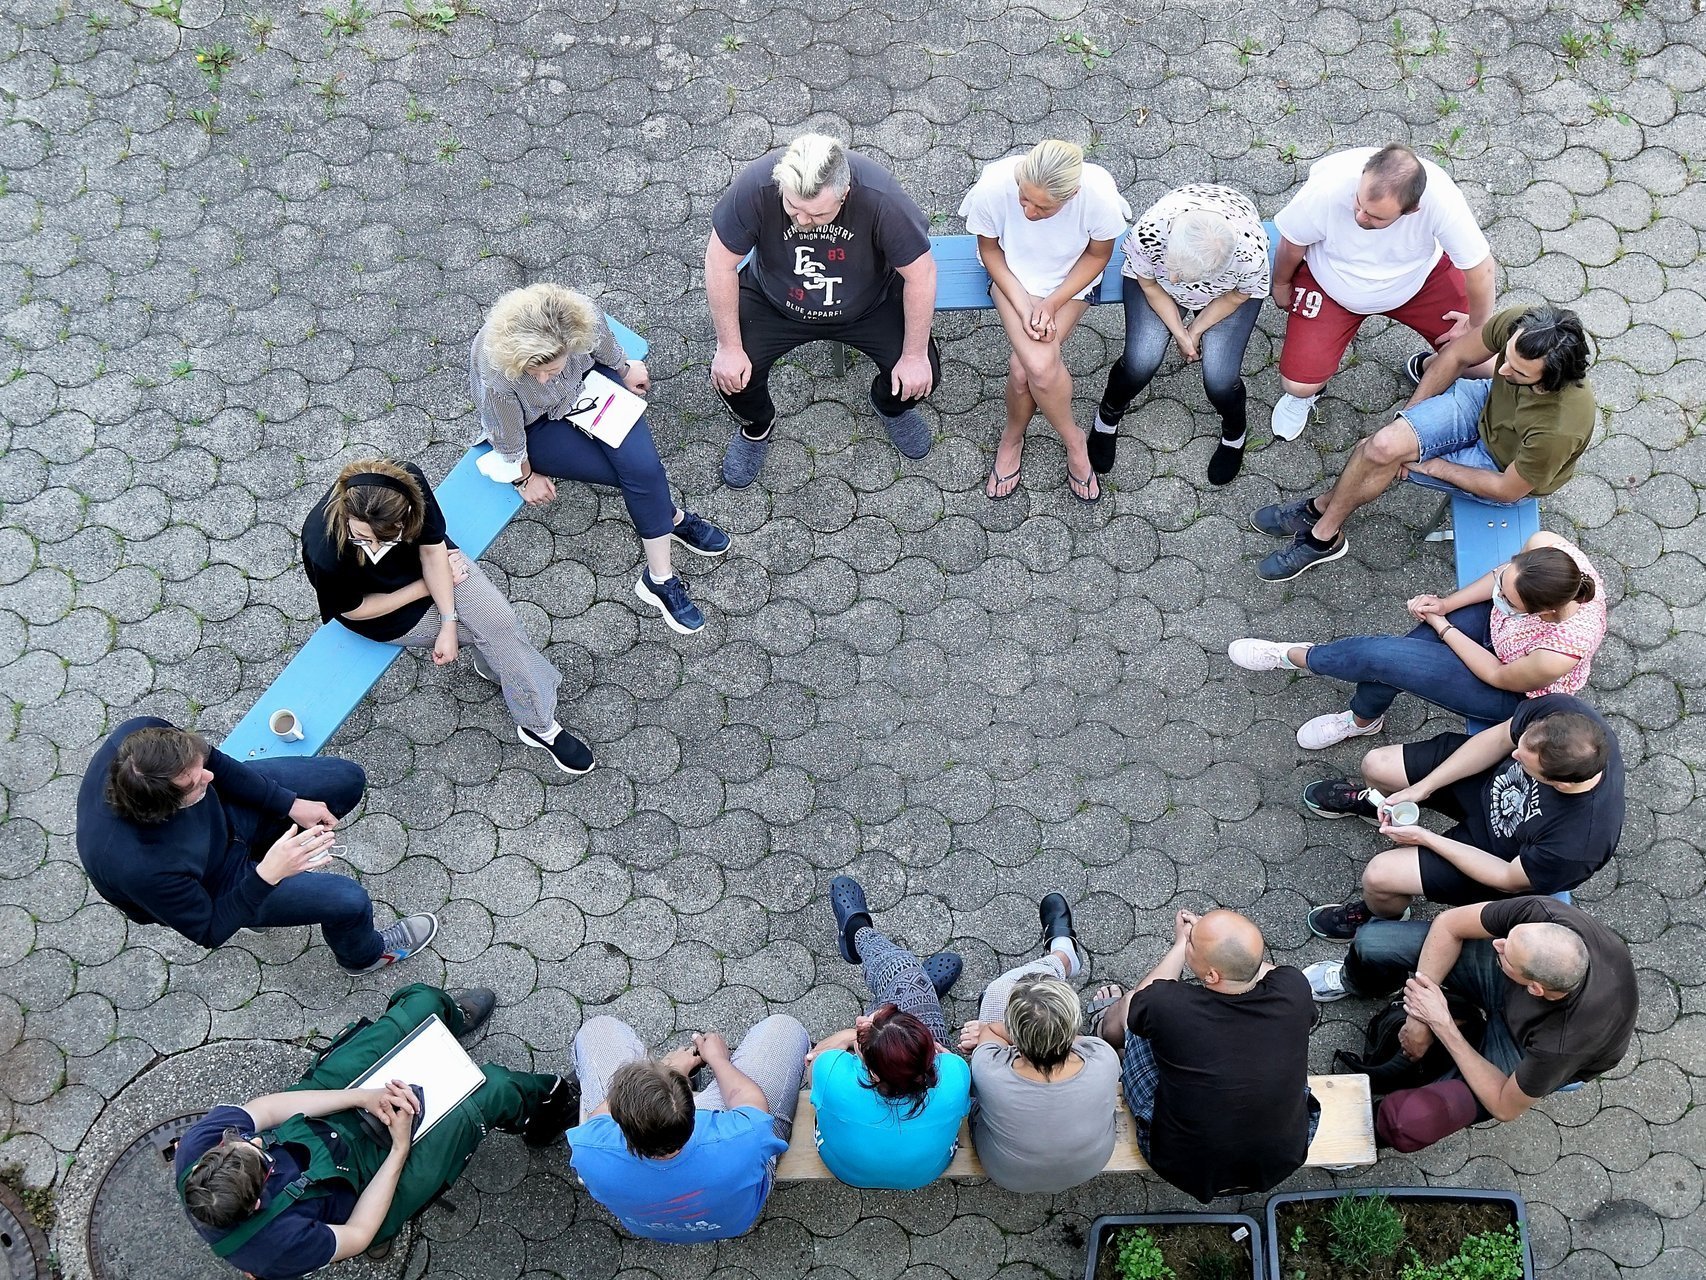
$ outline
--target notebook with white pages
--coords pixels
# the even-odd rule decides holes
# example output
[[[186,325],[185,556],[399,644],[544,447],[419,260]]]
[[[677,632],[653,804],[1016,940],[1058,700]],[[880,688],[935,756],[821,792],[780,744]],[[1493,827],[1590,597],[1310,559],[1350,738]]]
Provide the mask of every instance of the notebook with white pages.
[[[646,410],[646,401],[623,385],[596,370],[588,372],[581,385],[578,400],[592,402],[591,407],[569,416],[567,420],[587,434],[613,448],[620,446],[629,432]]]
[[[425,1097],[425,1113],[413,1139],[418,1143],[432,1127],[485,1081],[480,1067],[471,1060],[442,1020],[436,1014],[415,1029],[349,1087],[358,1089],[381,1088],[393,1078],[422,1087]]]

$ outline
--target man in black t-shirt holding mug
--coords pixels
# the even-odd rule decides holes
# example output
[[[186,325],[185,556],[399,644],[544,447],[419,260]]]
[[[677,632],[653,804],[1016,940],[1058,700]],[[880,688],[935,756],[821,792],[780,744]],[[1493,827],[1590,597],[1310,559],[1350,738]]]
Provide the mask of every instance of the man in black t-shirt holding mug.
[[[748,164],[713,209],[705,266],[707,300],[718,339],[711,379],[740,425],[724,458],[724,480],[739,489],[755,481],[767,454],[777,411],[766,387],[773,362],[809,341],[843,342],[868,356],[876,366],[869,399],[897,449],[907,458],[924,458],[932,444],[932,432],[915,407],[940,377],[940,356],[930,333],[936,298],[936,272],[925,215],[882,165],[851,153],[833,137],[810,132]]]
[[[1617,739],[1605,720],[1583,701],[1563,693],[1528,698],[1509,720],[1473,736],[1449,732],[1421,742],[1379,748],[1365,755],[1362,768],[1366,786],[1342,777],[1312,783],[1303,791],[1304,806],[1318,817],[1356,816],[1381,824],[1381,833],[1397,846],[1375,856],[1364,870],[1361,898],[1312,910],[1307,923],[1315,936],[1348,943],[1370,919],[1402,917],[1415,896],[1450,905],[1463,905],[1532,893],[1554,894],[1580,886],[1611,858],[1620,837],[1625,809],[1623,761]],[[1455,821],[1444,834],[1391,817],[1403,804],[1428,808]],[[1378,809],[1368,788],[1386,793]]]
[[[1638,986],[1628,945],[1580,909],[1541,895],[1446,910],[1432,922],[1376,920],[1359,931],[1345,962],[1317,962],[1305,971],[1317,1001],[1335,1000],[1349,994],[1382,997],[1403,989],[1408,1019],[1399,1037],[1406,1055],[1419,1059],[1436,1040],[1451,1054],[1455,1069],[1441,1082],[1389,1094],[1381,1103],[1375,1127],[1381,1143],[1405,1152],[1419,1150],[1471,1124],[1489,1119],[1512,1122],[1545,1095],[1571,1083],[1590,1079],[1618,1065],[1629,1045],[1637,1016]],[[1442,987],[1472,1000],[1488,1014],[1487,1027],[1479,1050],[1468,1043],[1454,1021]]]

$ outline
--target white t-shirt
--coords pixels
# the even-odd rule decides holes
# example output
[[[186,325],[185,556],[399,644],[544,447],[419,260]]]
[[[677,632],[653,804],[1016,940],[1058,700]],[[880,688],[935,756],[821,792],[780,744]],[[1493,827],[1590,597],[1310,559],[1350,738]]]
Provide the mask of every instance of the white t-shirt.
[[[1383,229],[1364,229],[1354,220],[1354,201],[1364,166],[1377,148],[1358,148],[1329,155],[1313,163],[1307,183],[1273,219],[1284,238],[1305,248],[1305,260],[1316,281],[1333,300],[1352,313],[1371,315],[1395,309],[1417,295],[1443,251],[1460,270],[1472,268],[1490,256],[1490,248],[1459,188],[1439,166],[1422,159],[1428,182],[1418,209]]]
[[[1091,240],[1117,240],[1124,232],[1132,212],[1105,168],[1086,162],[1083,167],[1080,190],[1051,217],[1033,222],[1027,219],[1019,202],[1016,172],[1023,156],[1000,159],[987,166],[958,209],[970,233],[998,240],[1010,269],[1030,294],[1045,298],[1064,282]],[[1099,282],[1094,280],[1074,296],[1082,298]]]

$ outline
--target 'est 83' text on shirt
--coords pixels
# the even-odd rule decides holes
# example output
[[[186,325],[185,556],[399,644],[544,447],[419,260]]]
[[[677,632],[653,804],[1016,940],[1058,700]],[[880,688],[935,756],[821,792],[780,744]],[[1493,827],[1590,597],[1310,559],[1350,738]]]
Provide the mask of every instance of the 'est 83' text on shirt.
[[[846,199],[831,224],[800,229],[786,213],[772,170],[783,153],[780,148],[747,165],[717,203],[711,216],[716,235],[726,249],[738,255],[756,251],[743,271],[750,284],[781,313],[804,322],[829,325],[861,319],[884,301],[898,269],[908,266],[930,250],[927,218],[888,171],[875,162],[849,152],[851,183]]]

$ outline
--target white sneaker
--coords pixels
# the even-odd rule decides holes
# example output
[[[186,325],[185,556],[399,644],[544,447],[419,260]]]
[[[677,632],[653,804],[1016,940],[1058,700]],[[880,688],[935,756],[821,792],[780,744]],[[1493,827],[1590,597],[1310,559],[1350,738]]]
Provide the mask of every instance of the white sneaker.
[[[1289,441],[1297,438],[1308,423],[1311,409],[1319,397],[1319,393],[1303,399],[1284,393],[1274,405],[1271,420],[1271,432],[1277,439]]]
[[[1353,712],[1347,711],[1314,717],[1299,728],[1296,737],[1299,746],[1307,750],[1322,750],[1352,738],[1375,735],[1383,731],[1384,717],[1379,718],[1367,726],[1358,726]]]
[[[1266,671],[1280,669],[1299,670],[1289,659],[1288,652],[1293,645],[1253,638],[1241,638],[1230,643],[1227,651],[1229,659],[1237,666],[1252,671]]]
[[[1303,972],[1310,985],[1314,1000],[1321,1003],[1336,1001],[1350,994],[1343,982],[1344,963],[1339,961],[1324,961],[1314,963],[1306,967]]]

